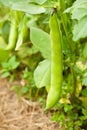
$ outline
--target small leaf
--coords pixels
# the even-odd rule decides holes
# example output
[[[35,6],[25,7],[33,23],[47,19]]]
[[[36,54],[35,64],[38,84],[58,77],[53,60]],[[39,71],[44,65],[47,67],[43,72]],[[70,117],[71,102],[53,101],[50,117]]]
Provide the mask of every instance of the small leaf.
[[[87,110],[86,109],[82,109],[82,112],[83,114],[86,118],[87,120]]]
[[[16,57],[14,56],[10,58],[8,62],[9,67],[11,67],[11,69],[16,69],[19,65],[20,64],[17,60],[16,62]]]
[[[50,39],[50,35],[42,30],[34,27],[31,27],[30,30],[30,37],[31,41],[36,48],[41,52],[44,58],[50,59],[51,53],[51,48]]]
[[[34,80],[37,87],[38,88],[39,88],[50,85],[50,61],[46,60],[45,60],[41,62],[40,62],[35,71],[34,72]]]
[[[87,76],[83,78],[82,81],[82,85],[83,85],[87,86]]]
[[[30,73],[26,67],[25,70],[23,72],[23,78],[25,79],[29,78],[30,74]]]
[[[17,57],[13,56],[6,62],[2,62],[2,66],[5,70],[6,71],[7,70],[8,71],[16,69],[18,67],[20,63],[17,61],[16,62],[16,58]]]
[[[4,78],[8,77],[10,74],[9,72],[4,72],[1,77]]]
[[[87,87],[86,89],[84,89],[81,91],[81,95],[85,97],[87,97]]]
[[[26,94],[28,92],[29,88],[28,86],[23,86],[22,90],[21,90],[23,94]]]

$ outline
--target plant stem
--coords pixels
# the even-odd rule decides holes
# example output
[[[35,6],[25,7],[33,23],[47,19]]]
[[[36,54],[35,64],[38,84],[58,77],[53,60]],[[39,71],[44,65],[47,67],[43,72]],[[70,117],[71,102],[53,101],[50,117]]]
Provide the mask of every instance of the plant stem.
[[[65,2],[64,0],[59,0],[60,6],[60,13],[63,26],[67,40],[69,44],[70,49],[73,54],[74,50],[74,49],[72,45],[73,45],[72,41],[73,40],[69,38],[69,36],[67,28],[67,17],[65,13],[64,15],[63,11],[66,9]],[[72,43],[72,44],[71,45],[71,43]]]

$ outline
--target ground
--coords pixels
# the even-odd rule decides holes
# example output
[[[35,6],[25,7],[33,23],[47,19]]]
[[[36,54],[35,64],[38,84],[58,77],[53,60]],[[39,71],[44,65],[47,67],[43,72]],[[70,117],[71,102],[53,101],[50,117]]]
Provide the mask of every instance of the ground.
[[[60,130],[59,125],[57,123],[50,120],[51,115],[50,111],[48,114],[45,113],[43,108],[39,102],[34,102],[27,100],[23,97],[22,96],[20,100],[18,100],[17,95],[15,92],[11,91],[10,90],[11,85],[15,84],[19,84],[19,82],[17,81],[12,82],[14,83],[9,83],[7,79],[4,79],[0,78],[0,130]]]

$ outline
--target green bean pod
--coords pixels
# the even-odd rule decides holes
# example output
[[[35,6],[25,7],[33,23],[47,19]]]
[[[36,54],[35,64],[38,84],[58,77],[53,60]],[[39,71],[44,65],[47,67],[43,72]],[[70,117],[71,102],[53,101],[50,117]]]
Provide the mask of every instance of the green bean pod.
[[[17,37],[17,21],[15,17],[16,13],[17,12],[12,12],[12,16],[13,14],[11,21],[10,33],[9,33],[8,46],[7,44],[6,50],[13,50],[15,48]]]
[[[18,50],[22,44],[26,39],[28,35],[28,29],[27,24],[28,20],[26,16],[25,15],[21,21],[20,25],[19,26],[19,32],[17,33],[19,33],[17,42],[15,50]]]
[[[60,97],[62,82],[62,45],[61,34],[59,22],[57,18],[57,12],[56,14],[55,9],[53,13],[50,17],[49,26],[50,26],[50,30],[51,44],[51,86],[47,97],[46,108],[46,109],[50,109],[52,107],[56,104]]]

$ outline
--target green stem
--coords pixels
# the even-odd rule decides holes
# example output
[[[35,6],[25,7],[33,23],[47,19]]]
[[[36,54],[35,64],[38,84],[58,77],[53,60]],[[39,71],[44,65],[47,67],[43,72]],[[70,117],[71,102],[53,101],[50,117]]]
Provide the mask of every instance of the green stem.
[[[60,8],[60,13],[61,19],[65,33],[67,40],[69,44],[69,47],[73,55],[75,50],[74,48],[73,45],[73,42],[68,33],[67,26],[67,18],[66,14],[63,13],[63,12],[66,8],[65,1],[63,0],[59,0]],[[72,54],[71,61],[73,59],[74,62],[73,56],[74,57]]]
[[[60,7],[62,12],[66,9],[65,1],[63,0],[59,0]]]
[[[71,68],[72,78],[72,85],[71,85],[73,88],[71,95],[71,103],[80,104],[81,104],[80,100],[79,100],[77,96],[76,98],[76,94],[77,82],[77,78],[74,70],[72,69],[74,68]]]
[[[74,64],[75,62],[75,49],[73,45],[73,42],[71,38],[68,33],[67,24],[67,18],[66,14],[63,13],[63,12],[66,8],[65,1],[63,0],[59,0],[60,8],[60,14],[62,23],[65,33],[69,46],[70,50],[71,50],[72,54],[70,58],[72,63]],[[69,67],[71,68],[72,80],[72,84],[71,85],[73,88],[71,95],[71,102],[74,103],[78,103],[78,100],[75,95],[76,93],[77,82],[77,78],[75,72],[73,68],[73,66]]]
[[[76,91],[76,87],[77,83],[76,85],[77,81],[76,76],[74,70],[73,69],[71,70],[72,76],[72,82],[73,90],[72,95],[75,96]]]
[[[63,26],[66,36],[68,42],[71,49],[72,51],[72,48],[68,34],[67,28],[65,23],[63,15],[61,13],[61,18]]]

